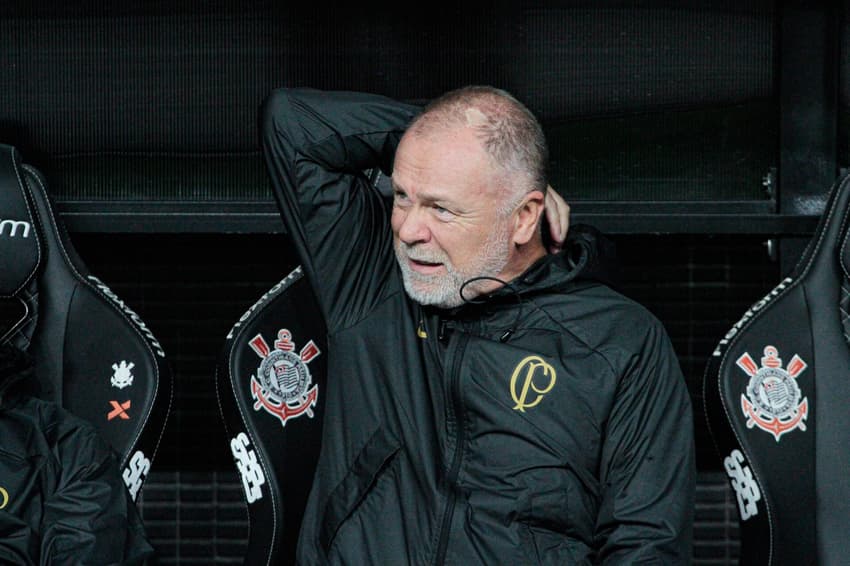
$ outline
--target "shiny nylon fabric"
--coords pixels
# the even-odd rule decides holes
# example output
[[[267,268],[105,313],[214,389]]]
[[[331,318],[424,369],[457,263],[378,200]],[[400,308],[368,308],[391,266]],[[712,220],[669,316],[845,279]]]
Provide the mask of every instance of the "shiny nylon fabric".
[[[266,103],[262,123],[266,156],[281,211],[328,325],[329,359],[322,452],[302,526],[298,555],[300,564],[405,564],[584,563],[589,560],[613,563],[685,563],[689,559],[695,473],[690,402],[678,364],[662,326],[646,310],[600,284],[571,281],[571,268],[563,255],[545,257],[505,288],[479,303],[448,311],[422,307],[409,300],[403,290],[389,235],[389,207],[360,171],[374,167],[390,172],[394,147],[416,109],[376,96],[303,90],[276,91]],[[522,396],[512,376],[535,372],[528,363],[548,368],[553,387],[539,403],[518,411]]]
[[[32,398],[20,397],[6,401],[0,411],[0,483],[3,508],[0,512],[0,563],[33,564],[139,564],[154,551],[146,539],[138,513],[123,484],[115,456],[91,426],[50,403]]]

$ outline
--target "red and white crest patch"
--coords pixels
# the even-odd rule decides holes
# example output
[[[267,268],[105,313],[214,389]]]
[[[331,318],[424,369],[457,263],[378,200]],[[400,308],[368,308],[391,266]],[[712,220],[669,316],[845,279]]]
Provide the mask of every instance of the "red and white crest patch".
[[[748,418],[746,425],[750,428],[756,426],[765,431],[771,433],[778,443],[782,435],[797,429],[806,430],[805,422],[809,411],[807,398],[801,398],[802,394],[796,378],[807,368],[807,364],[795,353],[785,369],[782,368],[782,360],[778,356],[778,349],[768,344],[764,349],[761,366],[757,365],[750,355],[746,352],[735,362],[750,378],[745,394],[741,394],[741,406],[744,416]]]
[[[311,340],[296,354],[290,331],[281,328],[278,333],[278,338],[274,343],[275,347],[272,351],[259,333],[248,344],[262,360],[255,376],[251,376],[251,386],[252,396],[255,400],[254,410],[263,409],[279,418],[284,427],[288,419],[298,417],[305,414],[312,418],[314,414],[311,408],[317,403],[318,393],[318,386],[312,386],[312,378],[307,364],[321,353],[315,343]]]

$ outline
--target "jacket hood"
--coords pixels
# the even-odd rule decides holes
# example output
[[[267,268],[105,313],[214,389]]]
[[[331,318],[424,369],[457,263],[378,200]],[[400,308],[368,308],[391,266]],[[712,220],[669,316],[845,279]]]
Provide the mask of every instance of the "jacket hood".
[[[494,302],[500,302],[505,299],[516,300],[516,296],[552,291],[562,291],[579,281],[591,281],[600,282],[612,287],[617,287],[617,267],[616,252],[613,242],[592,226],[579,224],[570,228],[569,234],[562,251],[556,254],[547,254],[530,266],[523,274],[487,295],[472,300],[466,305],[457,308],[450,312],[462,310],[471,305]]]

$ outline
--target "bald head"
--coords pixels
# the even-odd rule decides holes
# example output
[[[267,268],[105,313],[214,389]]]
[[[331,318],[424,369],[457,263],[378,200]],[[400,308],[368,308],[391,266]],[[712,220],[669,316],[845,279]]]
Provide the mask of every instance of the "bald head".
[[[509,203],[515,202],[531,191],[537,190],[545,192],[547,184],[546,171],[548,159],[548,148],[539,122],[526,107],[505,91],[487,86],[469,86],[446,93],[433,101],[412,122],[408,130],[409,135],[426,137],[438,135],[454,128],[463,127],[472,129],[488,155],[504,178]]]

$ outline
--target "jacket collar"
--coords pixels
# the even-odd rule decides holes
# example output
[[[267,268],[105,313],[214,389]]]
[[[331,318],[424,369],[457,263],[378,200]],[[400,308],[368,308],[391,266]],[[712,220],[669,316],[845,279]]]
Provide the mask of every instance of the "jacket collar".
[[[441,338],[446,335],[445,329],[463,328],[467,331],[479,332],[492,325],[499,328],[499,341],[507,341],[522,323],[525,305],[533,295],[545,292],[566,292],[599,282],[612,285],[616,269],[616,254],[612,243],[594,228],[582,224],[570,228],[570,235],[562,253],[544,255],[519,276],[489,294],[480,296],[458,307],[451,309],[442,309],[431,306],[420,306],[421,314],[428,318],[436,316]],[[516,315],[508,313],[513,305],[517,306]]]
[[[568,249],[556,254],[547,254],[538,260],[519,276],[490,293],[476,297],[465,304],[452,309],[439,309],[427,306],[425,310],[434,311],[444,318],[461,318],[480,315],[480,311],[504,304],[517,303],[525,296],[550,291],[564,291],[574,285],[574,280],[581,278],[588,261],[589,255],[583,248],[579,250]]]

